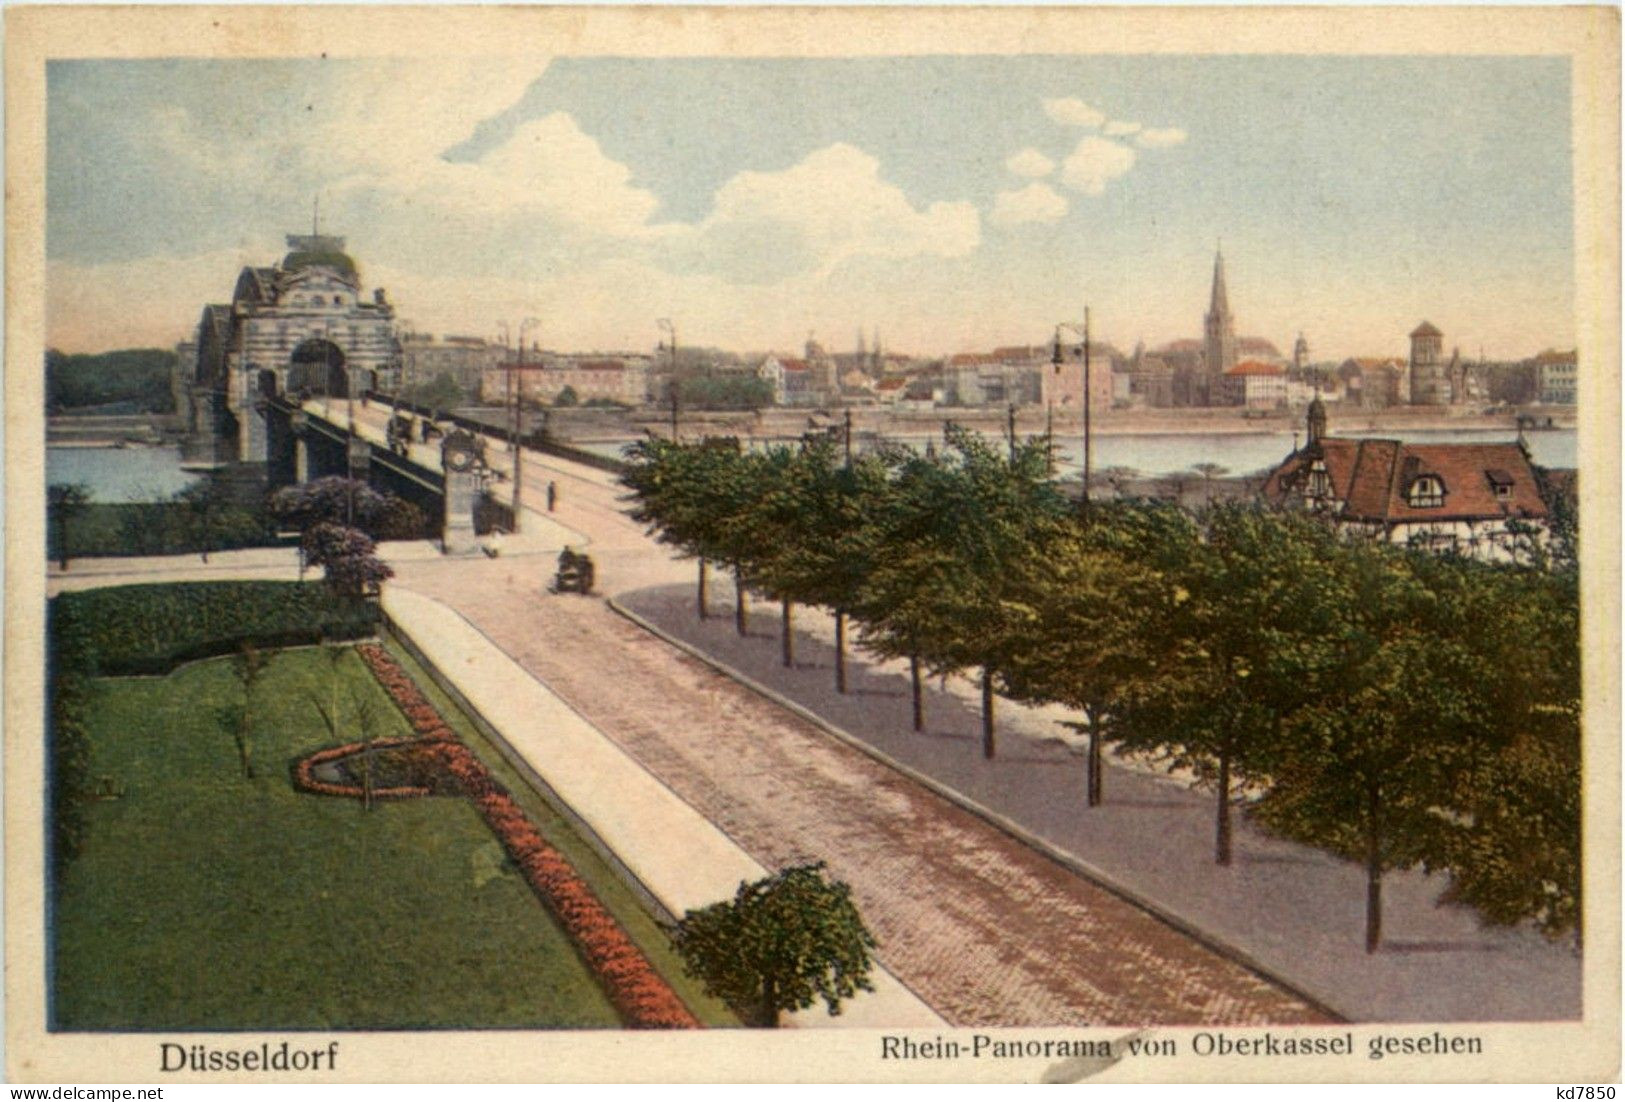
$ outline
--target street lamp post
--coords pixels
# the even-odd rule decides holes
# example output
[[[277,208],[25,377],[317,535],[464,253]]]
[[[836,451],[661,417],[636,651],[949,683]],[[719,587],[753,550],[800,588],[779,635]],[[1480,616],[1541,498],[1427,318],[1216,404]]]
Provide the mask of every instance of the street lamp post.
[[[678,383],[677,334],[674,322],[667,318],[657,319],[657,325],[667,336],[664,341],[669,342],[671,371],[670,383],[671,425],[671,436],[674,443],[679,439],[679,412],[680,400]]]
[[[518,386],[514,388],[513,425],[512,433],[513,451],[512,506],[512,533],[519,534],[521,527],[521,495],[523,468],[522,458],[523,450],[521,441],[523,432],[522,391],[522,370]],[[527,329],[541,325],[539,319],[527,316],[521,323],[519,329],[519,367],[524,368],[525,336]]]
[[[1059,323],[1056,327],[1052,361],[1054,370],[1058,374],[1064,361],[1063,330],[1069,330],[1082,336],[1083,342],[1080,350],[1082,358],[1083,410],[1083,457],[1082,484],[1080,500],[1080,515],[1087,521],[1090,501],[1090,485],[1093,463],[1092,440],[1092,422],[1090,365],[1090,312],[1086,306],[1082,326],[1072,323]]]

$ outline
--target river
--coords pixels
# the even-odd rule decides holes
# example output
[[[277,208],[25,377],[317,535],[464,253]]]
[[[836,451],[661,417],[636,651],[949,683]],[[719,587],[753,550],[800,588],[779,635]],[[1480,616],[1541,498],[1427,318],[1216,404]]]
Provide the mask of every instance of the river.
[[[88,486],[92,501],[104,503],[146,502],[164,500],[197,481],[198,476],[182,469],[180,451],[176,446],[131,446],[121,447],[47,447],[46,471],[48,484],[76,483]]]

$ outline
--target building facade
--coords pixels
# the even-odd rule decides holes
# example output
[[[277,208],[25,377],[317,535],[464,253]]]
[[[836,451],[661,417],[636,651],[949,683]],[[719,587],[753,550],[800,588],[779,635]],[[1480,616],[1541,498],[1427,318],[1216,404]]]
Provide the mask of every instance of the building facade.
[[[189,381],[188,424],[195,441],[211,437],[216,443],[215,462],[264,462],[267,457],[265,415],[254,407],[261,397],[311,395],[358,396],[368,389],[393,390],[400,385],[402,362],[394,311],[381,287],[365,297],[356,263],[344,252],[344,237],[315,234],[287,236],[288,252],[276,266],[242,268],[230,303],[206,305],[197,329],[195,358]]]
[[[1550,515],[1527,451],[1519,444],[1412,444],[1390,439],[1340,438],[1327,435],[1325,405],[1317,400],[1308,408],[1306,445],[1290,454],[1268,477],[1261,493],[1276,505],[1301,507],[1325,514],[1342,527],[1387,542],[1439,552],[1454,552],[1489,561],[1515,561],[1525,554],[1530,540],[1545,542]]]
[[[438,338],[428,333],[405,333],[400,336],[403,387],[423,386],[442,376],[450,376],[466,394],[474,395],[480,392],[486,370],[504,362],[510,354],[502,346],[478,337],[450,335]]]
[[[578,404],[610,402],[635,408],[651,401],[649,392],[651,360],[647,357],[567,357],[545,356],[540,363],[498,364],[484,370],[479,390],[481,401],[492,404],[506,404],[512,400],[515,388],[521,401],[555,406],[568,390]]]
[[[1568,352],[1549,350],[1536,355],[1533,361],[1536,371],[1536,388],[1539,403],[1551,405],[1575,405],[1577,395],[1577,352],[1572,350]]]

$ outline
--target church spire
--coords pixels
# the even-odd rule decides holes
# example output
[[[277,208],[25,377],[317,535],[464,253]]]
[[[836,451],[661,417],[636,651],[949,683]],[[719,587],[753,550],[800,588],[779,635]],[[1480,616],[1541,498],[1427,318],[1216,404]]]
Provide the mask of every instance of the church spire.
[[[1204,319],[1204,354],[1205,368],[1209,376],[1220,376],[1237,366],[1236,343],[1233,320],[1229,307],[1221,247],[1215,254],[1210,308]]]
[[[1216,316],[1228,319],[1230,313],[1229,308],[1222,253],[1222,248],[1216,251],[1214,266],[1210,307],[1210,312]]]

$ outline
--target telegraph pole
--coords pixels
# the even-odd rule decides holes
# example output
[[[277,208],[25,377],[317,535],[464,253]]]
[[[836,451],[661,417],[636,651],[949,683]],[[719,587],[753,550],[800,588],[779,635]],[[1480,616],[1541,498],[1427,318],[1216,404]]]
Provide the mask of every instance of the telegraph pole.
[[[844,410],[844,458],[846,466],[850,468],[852,461],[852,441],[853,419],[851,410]]]

